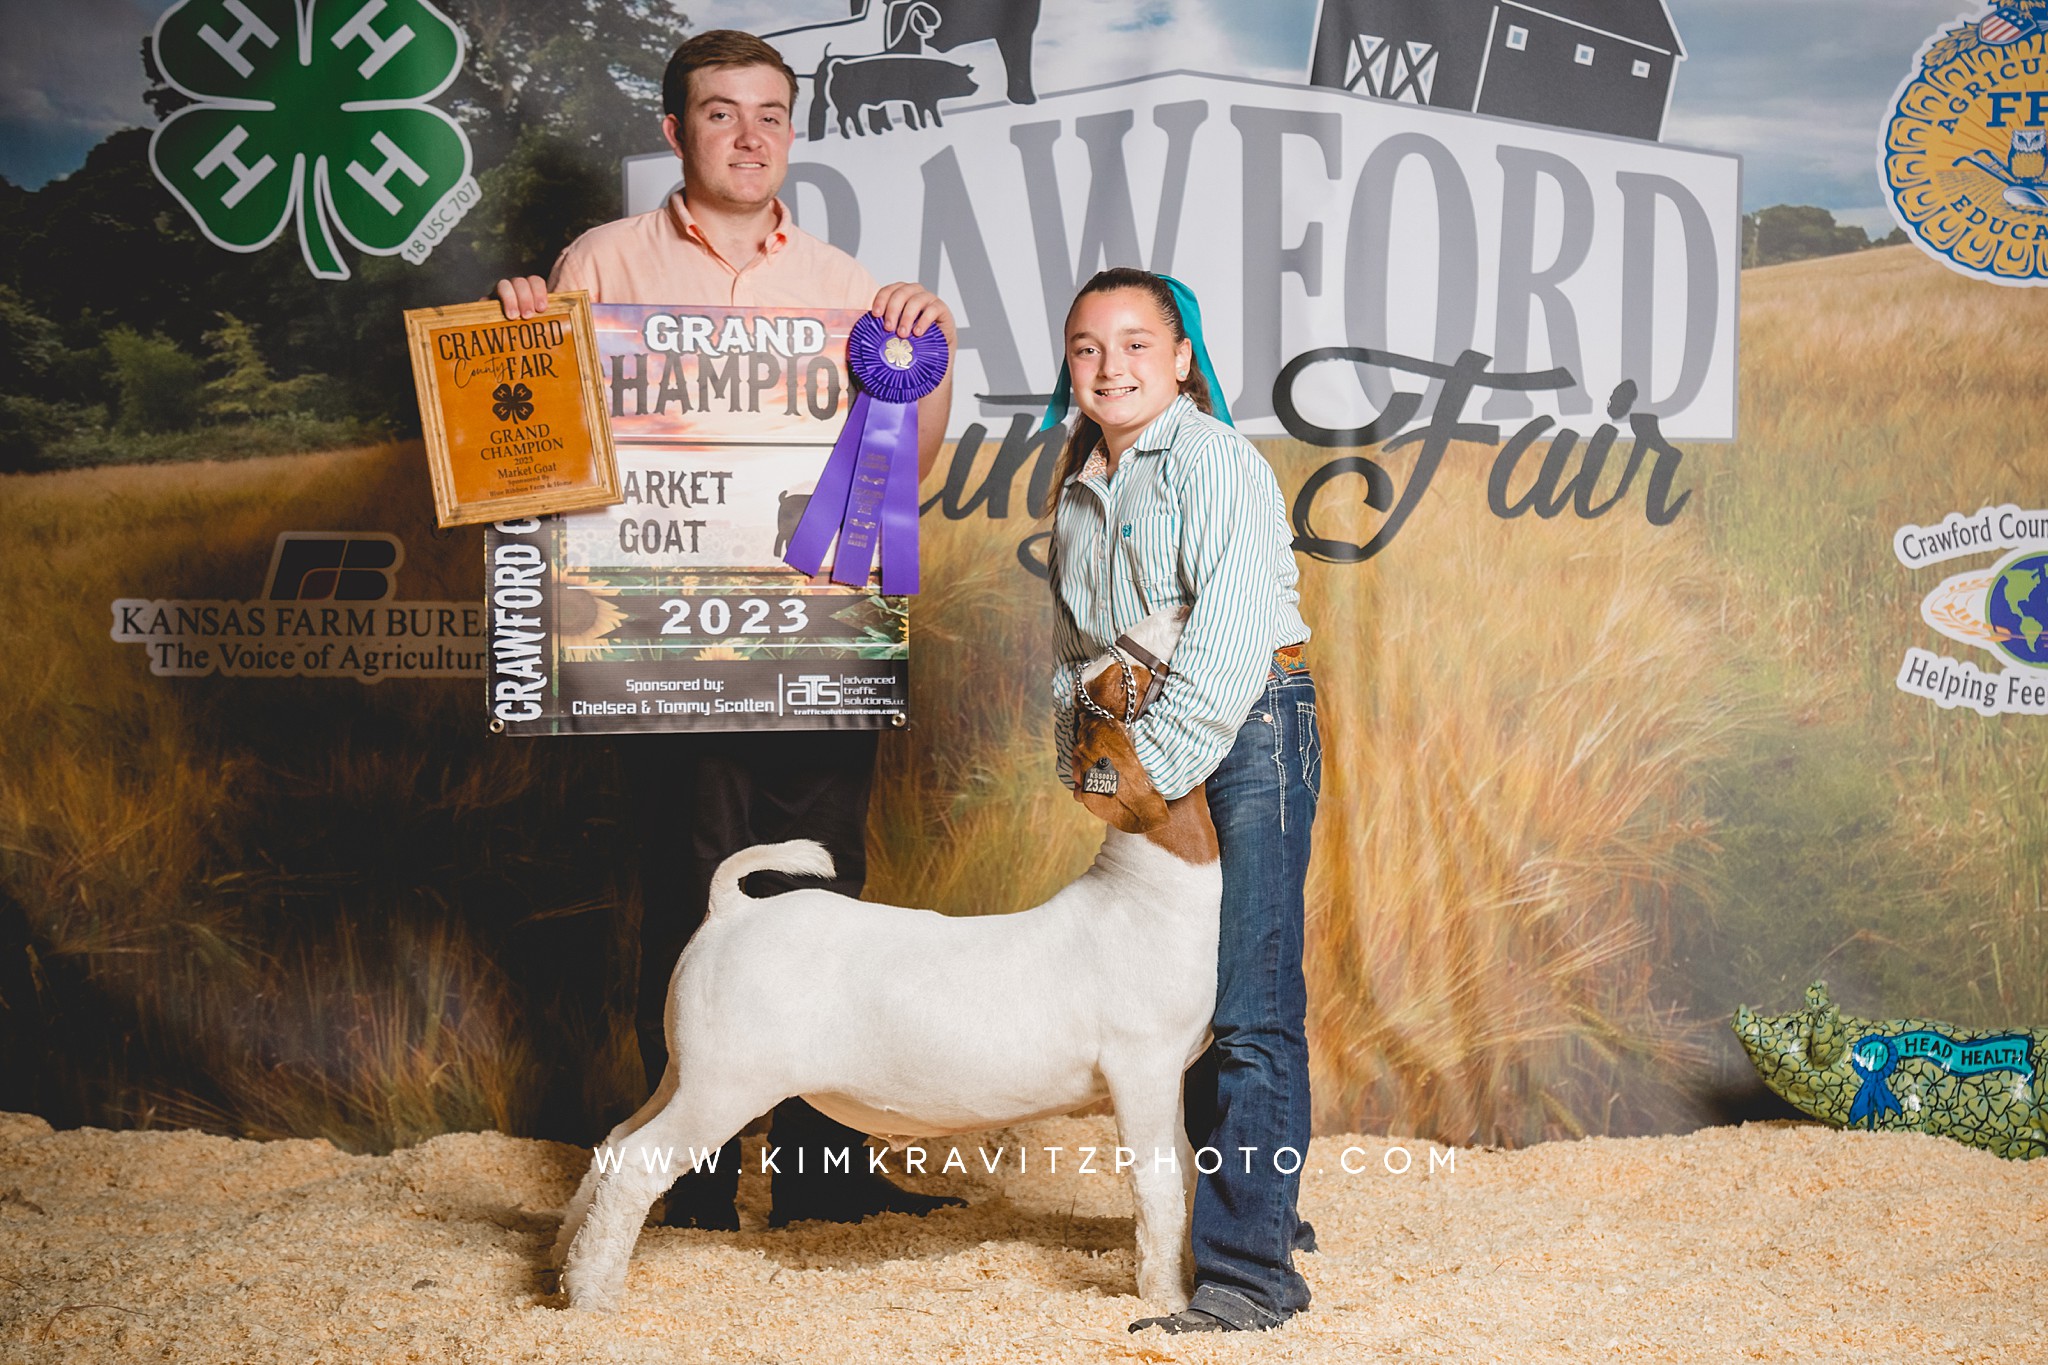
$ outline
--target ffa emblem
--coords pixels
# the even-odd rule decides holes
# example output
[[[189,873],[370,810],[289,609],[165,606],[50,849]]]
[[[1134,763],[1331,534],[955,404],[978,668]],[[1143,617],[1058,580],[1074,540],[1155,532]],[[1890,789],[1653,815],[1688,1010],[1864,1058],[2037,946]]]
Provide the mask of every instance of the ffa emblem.
[[[2003,285],[2048,284],[2048,179],[2044,179],[2044,146],[2048,146],[2048,92],[2035,79],[2048,55],[2048,0],[2002,0],[1981,19],[1939,33],[1923,50],[1919,65],[1902,84],[1888,122],[1879,164],[1899,221],[1924,249],[1957,271]]]
[[[456,120],[428,103],[455,79],[463,59],[463,37],[427,0],[183,0],[161,16],[152,47],[167,82],[194,102],[171,116],[151,137],[150,167],[214,244],[236,253],[260,250],[293,226],[308,268],[319,279],[345,279],[350,273],[337,241],[373,255],[400,255],[418,264],[477,197],[469,145]]]
[[[1086,794],[1113,795],[1118,791],[1119,775],[1107,757],[1102,757],[1084,773],[1083,790]]]

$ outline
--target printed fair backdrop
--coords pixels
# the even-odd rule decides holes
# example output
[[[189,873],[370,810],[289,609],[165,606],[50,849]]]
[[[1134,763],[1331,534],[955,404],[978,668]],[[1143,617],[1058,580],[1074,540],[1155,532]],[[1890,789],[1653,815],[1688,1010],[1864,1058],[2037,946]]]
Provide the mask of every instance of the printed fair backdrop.
[[[1851,1010],[2001,1028],[2048,1021],[2048,796],[2041,716],[1930,700],[1898,681],[1912,648],[1997,678],[2040,674],[1989,633],[1964,641],[1921,614],[1949,576],[2025,566],[2022,544],[1911,564],[1893,550],[1898,528],[2048,503],[2038,291],[1963,274],[1896,228],[1878,157],[1895,95],[1935,35],[1986,19],[1942,3],[1839,6],[1835,29],[1742,3],[1121,5],[988,3],[449,5],[313,6],[309,66],[288,70],[299,13],[290,3],[91,4],[11,16],[0,209],[0,543],[7,727],[0,783],[0,1105],[59,1121],[326,1136],[361,1151],[479,1126],[584,1140],[640,1099],[630,1017],[644,860],[626,828],[614,739],[494,739],[484,729],[481,531],[435,532],[398,318],[402,308],[467,299],[673,183],[654,131],[661,64],[688,30],[735,24],[778,35],[804,78],[791,198],[801,218],[888,277],[921,277],[955,300],[964,333],[952,445],[923,492],[927,590],[912,609],[914,727],[883,740],[869,895],[971,915],[1032,905],[1086,863],[1096,832],[1052,779],[1040,664],[1049,630],[1036,507],[1054,445],[1030,432],[1052,370],[1051,329],[1074,283],[1110,259],[1175,270],[1203,293],[1225,382],[1293,506],[1327,733],[1309,945],[1318,1125],[1468,1143],[1672,1131],[1769,1109],[1725,1024],[1737,1002],[1785,1011],[1816,976]],[[174,642],[124,627],[117,599],[294,602],[308,617],[354,593],[381,613],[360,639],[337,624],[328,676],[182,675]],[[1986,170],[1959,190],[2024,224],[2024,140],[1984,128]],[[440,55],[363,71],[403,24]],[[1516,390],[1472,376],[1557,372]],[[1322,346],[1358,354],[1280,372]]]

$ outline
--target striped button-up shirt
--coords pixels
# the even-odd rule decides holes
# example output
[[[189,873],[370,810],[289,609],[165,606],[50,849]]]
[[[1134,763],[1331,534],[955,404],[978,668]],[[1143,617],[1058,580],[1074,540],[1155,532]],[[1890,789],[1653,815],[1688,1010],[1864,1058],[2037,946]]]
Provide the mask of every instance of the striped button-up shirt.
[[[1071,786],[1074,681],[1080,669],[1153,609],[1186,605],[1192,608],[1161,696],[1133,727],[1134,747],[1154,785],[1170,800],[1184,794],[1208,777],[1226,754],[1264,684],[1274,649],[1306,641],[1310,633],[1298,609],[1298,572],[1277,480],[1258,450],[1229,426],[1201,412],[1183,395],[1143,430],[1106,479],[1097,460],[1065,483],[1056,509],[1050,563],[1055,608],[1054,733],[1059,778]]]

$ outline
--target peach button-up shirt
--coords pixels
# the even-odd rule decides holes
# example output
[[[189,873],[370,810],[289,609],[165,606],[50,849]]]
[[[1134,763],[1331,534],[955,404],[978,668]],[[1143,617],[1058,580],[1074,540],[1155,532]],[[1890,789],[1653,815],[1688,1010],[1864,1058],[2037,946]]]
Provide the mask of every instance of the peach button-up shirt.
[[[562,251],[549,278],[549,289],[588,289],[594,302],[619,304],[868,309],[879,289],[874,277],[854,258],[797,227],[780,199],[775,202],[776,222],[761,254],[749,262],[733,263],[719,255],[688,212],[682,191],[676,190],[660,209],[606,223],[584,233]]]

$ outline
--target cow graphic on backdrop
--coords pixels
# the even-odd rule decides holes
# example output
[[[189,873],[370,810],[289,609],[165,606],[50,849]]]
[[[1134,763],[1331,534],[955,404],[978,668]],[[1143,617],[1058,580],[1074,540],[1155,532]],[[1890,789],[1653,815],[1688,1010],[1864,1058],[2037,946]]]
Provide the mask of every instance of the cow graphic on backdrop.
[[[799,72],[809,68],[810,100],[806,122],[808,137],[821,140],[835,126],[842,137],[890,132],[899,117],[904,127],[921,128],[940,124],[940,101],[969,97],[987,83],[976,79],[972,65],[926,55],[930,52],[948,53],[972,43],[993,42],[1003,62],[1008,100],[1022,105],[1036,102],[1030,52],[1040,16],[1040,0],[851,0],[851,18],[764,34]]]
[[[1522,4],[1489,0],[1321,0],[1308,82],[1408,103],[1466,110],[1526,121],[1653,140],[1660,138],[1677,64],[1685,56],[1664,0],[1527,0]]]

